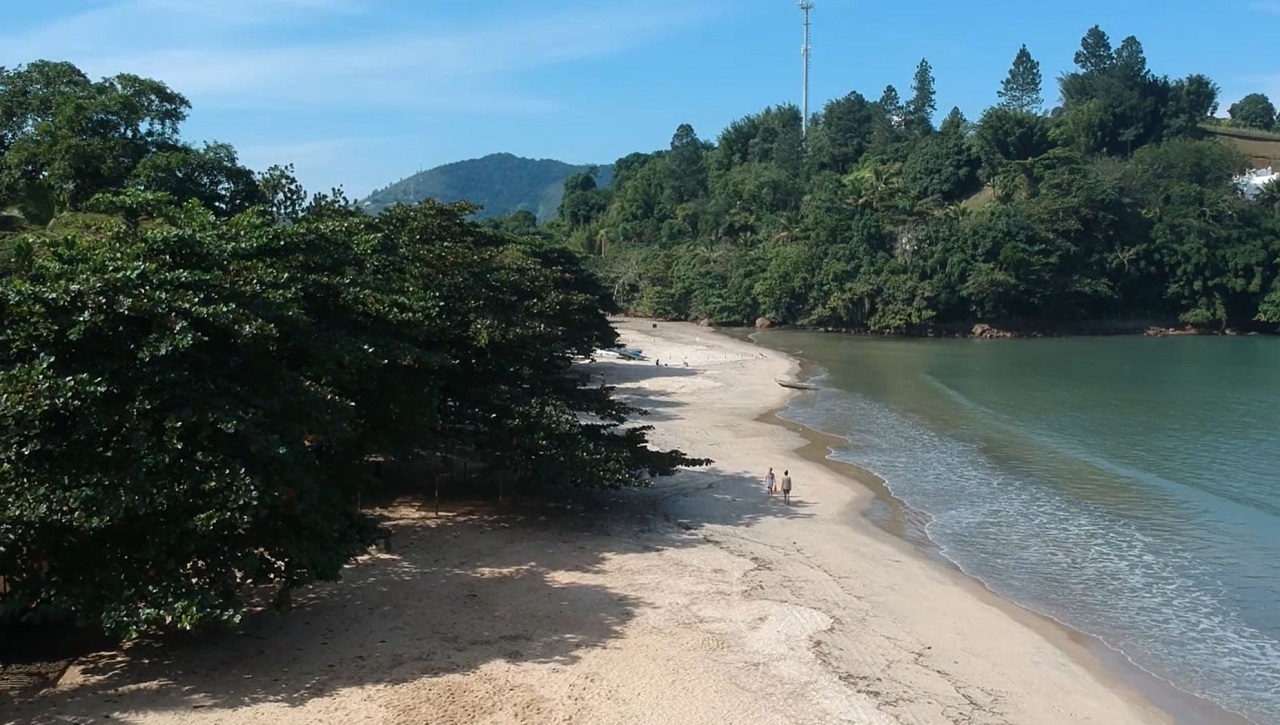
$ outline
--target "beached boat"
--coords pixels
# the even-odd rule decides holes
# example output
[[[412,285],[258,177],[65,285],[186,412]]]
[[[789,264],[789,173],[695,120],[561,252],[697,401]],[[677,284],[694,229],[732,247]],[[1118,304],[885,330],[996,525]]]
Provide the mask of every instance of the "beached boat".
[[[618,348],[614,349],[604,349],[595,351],[598,355],[603,356],[631,360],[642,361],[646,359],[641,350],[636,348]]]
[[[812,384],[781,380],[775,378],[775,381],[782,387],[801,390],[819,390],[818,386]]]

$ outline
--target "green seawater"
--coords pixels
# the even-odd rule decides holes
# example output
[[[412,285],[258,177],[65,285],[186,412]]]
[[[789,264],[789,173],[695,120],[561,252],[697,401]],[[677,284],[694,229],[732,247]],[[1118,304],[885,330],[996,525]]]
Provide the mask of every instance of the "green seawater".
[[[1131,337],[1007,340],[899,340],[769,330],[755,337],[760,344],[795,353],[820,367],[820,391],[798,396],[783,417],[847,440],[832,456],[867,467],[884,478],[895,495],[928,515],[927,534],[942,554],[1004,596],[1100,638],[1143,669],[1260,723],[1280,723],[1280,337]]]

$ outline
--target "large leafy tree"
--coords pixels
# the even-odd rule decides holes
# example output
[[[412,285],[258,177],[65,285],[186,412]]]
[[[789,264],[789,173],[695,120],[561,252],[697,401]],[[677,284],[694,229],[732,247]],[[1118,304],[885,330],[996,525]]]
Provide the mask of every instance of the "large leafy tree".
[[[1027,161],[1048,152],[1053,147],[1050,135],[1050,122],[1044,117],[1000,106],[986,110],[977,125],[972,143],[981,160],[984,176],[988,179],[994,178],[1011,163]]]
[[[1,281],[5,327],[0,339],[3,459],[0,487],[5,508],[0,523],[0,570],[15,588],[5,599],[21,611],[68,616],[118,632],[230,619],[238,613],[237,595],[247,587],[267,583],[285,587],[335,575],[361,539],[350,472],[324,465],[306,446],[307,434],[342,430],[347,419],[344,400],[315,387],[304,365],[320,363],[314,357],[290,366],[289,357],[309,348],[301,290],[272,259],[313,239],[276,230],[262,218],[247,218],[224,228],[204,209],[180,209],[144,228],[111,221],[97,234],[56,237]],[[340,250],[312,247],[305,254],[332,260]]]
[[[142,158],[130,175],[128,183],[146,191],[168,194],[178,199],[193,199],[221,215],[230,216],[273,201],[266,196],[257,176],[239,163],[234,149],[228,144],[216,143],[197,149],[181,145],[160,149]]]
[[[125,74],[93,82],[72,64],[38,61],[0,74],[0,206],[21,197],[25,186],[34,182],[48,186],[68,208],[78,208],[99,192],[123,188],[143,158],[176,145],[179,126],[185,119],[190,105],[184,97],[161,82]]]
[[[464,456],[525,487],[633,485],[697,460],[646,445],[647,428],[622,425],[635,411],[615,400],[607,387],[584,386],[571,361],[617,342],[605,314],[615,308],[604,287],[561,242],[551,243],[527,216],[485,226],[467,221],[473,205],[400,205],[373,217],[357,209],[340,190],[308,197],[287,166],[258,174],[243,169],[229,145],[189,146],[176,135],[186,101],[154,81],[125,75],[93,83],[71,65],[41,62],[0,76],[0,189],[8,210],[0,219],[0,570],[0,613],[73,619],[124,634],[236,619],[254,589],[272,587],[280,596],[311,580],[332,578],[368,538],[372,525],[358,510],[362,464],[371,454],[395,457]],[[569,180],[563,213],[579,235],[606,211],[611,197],[589,172]],[[665,193],[662,159],[649,158],[628,171],[628,189],[648,174]]]
[[[819,169],[843,174],[851,171],[870,147],[875,132],[876,110],[861,94],[855,92],[828,102],[811,130],[809,159]]]
[[[1252,128],[1270,131],[1276,128],[1277,118],[1276,108],[1267,95],[1260,93],[1250,93],[1229,107],[1228,112],[1234,124],[1248,128]]]
[[[674,204],[682,204],[704,196],[707,192],[708,176],[704,147],[690,124],[681,124],[673,135],[666,167],[669,177],[667,188]]]
[[[607,207],[608,199],[608,192],[598,187],[596,179],[599,170],[593,167],[585,171],[573,174],[564,183],[564,192],[558,211],[558,217],[568,223],[571,229],[588,225],[601,215]]]
[[[428,456],[461,452],[534,485],[621,486],[694,460],[645,447],[645,428],[619,428],[630,411],[597,386],[583,387],[569,362],[617,339],[602,312],[611,306],[604,291],[565,249],[511,237],[465,221],[472,207],[397,207],[371,218],[335,197],[322,198],[291,226],[258,209],[224,221],[194,202],[179,208],[137,193],[96,202],[121,214],[87,233],[46,237],[40,254],[21,257],[0,280],[0,307],[6,323],[0,336],[0,441],[0,501],[0,572],[14,588],[4,600],[23,611],[78,618],[121,633],[236,618],[248,588],[266,584],[285,592],[308,581],[335,577],[369,530],[355,507],[361,479],[354,466],[367,455]]]
[[[1165,115],[1165,137],[1190,136],[1200,136],[1200,125],[1214,116],[1218,109],[1219,86],[1203,74],[1191,74],[1185,78],[1175,81],[1170,88],[1169,101]]]

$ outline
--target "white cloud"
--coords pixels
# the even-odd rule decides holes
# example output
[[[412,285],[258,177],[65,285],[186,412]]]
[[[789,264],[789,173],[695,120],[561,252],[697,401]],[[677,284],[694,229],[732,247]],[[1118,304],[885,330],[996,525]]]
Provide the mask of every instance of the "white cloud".
[[[1254,2],[1250,5],[1251,9],[1260,12],[1280,15],[1280,1],[1274,0],[1261,0],[1263,1]]]
[[[43,59],[72,61],[93,78],[128,72],[159,79],[190,98],[195,108],[187,133],[192,139],[214,138],[234,143],[244,164],[261,170],[274,163],[294,163],[300,179],[312,191],[340,184],[360,195],[419,165],[421,156],[438,159],[484,146],[453,137],[454,130],[468,137],[467,127],[441,119],[462,114],[503,116],[550,112],[561,106],[554,90],[536,88],[530,73],[549,66],[588,62],[629,50],[704,21],[740,0],[513,0],[500,12],[487,0],[418,0],[396,4],[383,0],[99,0],[88,10],[28,28],[0,27],[0,67]],[[424,121],[436,122],[432,143],[422,141]]]
[[[129,72],[160,79],[199,103],[327,106],[356,103],[422,108],[489,109],[503,112],[546,109],[547,100],[505,90],[503,82],[526,70],[611,55],[708,17],[695,3],[670,0],[622,0],[574,9],[523,17],[508,14],[476,30],[428,16],[407,16],[392,29],[355,35],[340,20],[353,14],[378,15],[374,0],[124,0],[89,12],[59,20],[16,37],[0,38],[0,63],[13,64],[40,58],[72,60],[93,77]],[[319,23],[342,40],[311,41],[298,28]]]
[[[330,169],[358,155],[404,143],[406,139],[400,136],[332,138],[306,141],[290,141],[275,143],[260,143],[245,145],[237,148],[239,160],[248,167],[261,170],[273,165],[302,164],[312,169]]]

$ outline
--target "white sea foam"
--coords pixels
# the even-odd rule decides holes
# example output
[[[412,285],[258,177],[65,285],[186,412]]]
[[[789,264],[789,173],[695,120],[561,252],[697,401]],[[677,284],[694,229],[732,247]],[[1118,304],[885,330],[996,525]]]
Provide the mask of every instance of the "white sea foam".
[[[1222,541],[1206,541],[1187,537],[1195,522],[1195,499],[1189,492],[1147,487],[1142,472],[1086,455],[1073,455],[1074,462],[1099,474],[1095,497],[1064,488],[1015,466],[995,462],[976,444],[938,433],[925,424],[864,396],[829,388],[798,400],[782,417],[850,442],[832,456],[864,467],[883,477],[893,494],[929,515],[927,534],[946,557],[1002,595],[1101,639],[1139,666],[1189,692],[1207,698],[1261,722],[1280,722],[1280,612],[1259,612],[1268,599],[1277,607],[1276,561],[1247,564],[1235,560]],[[1163,498],[1163,515],[1128,515],[1140,509],[1144,497]]]

